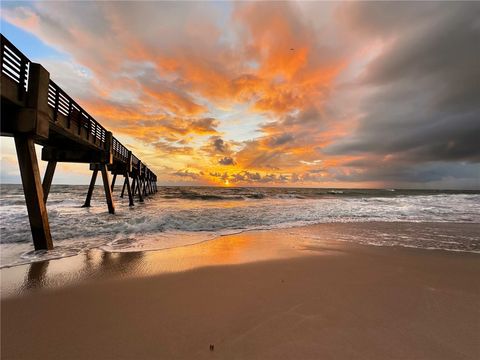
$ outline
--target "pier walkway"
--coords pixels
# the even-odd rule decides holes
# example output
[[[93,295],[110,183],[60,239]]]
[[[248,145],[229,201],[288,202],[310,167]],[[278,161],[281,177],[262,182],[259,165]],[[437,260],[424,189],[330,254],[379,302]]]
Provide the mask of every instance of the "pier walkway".
[[[46,205],[57,162],[85,163],[90,164],[92,175],[84,207],[89,207],[98,172],[101,173],[109,212],[113,214],[115,210],[112,194],[117,176],[123,176],[124,180],[121,197],[127,192],[130,206],[133,206],[135,197],[142,203],[144,197],[157,191],[155,173],[90,115],[50,78],[49,72],[39,64],[33,63],[0,33],[1,71],[1,136],[10,136],[14,139],[35,250],[53,248]],[[41,158],[48,163],[42,183],[35,151],[35,143],[43,146]],[[110,182],[110,172],[114,178]]]

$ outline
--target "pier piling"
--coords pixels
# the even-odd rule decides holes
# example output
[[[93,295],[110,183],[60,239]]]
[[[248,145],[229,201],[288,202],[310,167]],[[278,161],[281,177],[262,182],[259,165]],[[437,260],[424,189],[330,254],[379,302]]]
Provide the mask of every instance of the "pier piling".
[[[127,191],[129,199],[129,206],[134,206],[134,201],[133,196],[130,185],[129,178],[130,176],[128,172],[125,175],[125,182],[127,187]]]
[[[126,173],[125,178],[122,189],[120,197],[123,198],[124,196],[124,194],[126,186],[128,179],[128,173],[127,175]]]
[[[91,198],[92,196],[95,185],[98,172],[98,170],[99,169],[95,168],[92,173],[92,175],[86,198],[84,205],[81,207],[90,207]]]
[[[106,164],[101,164],[99,165],[102,175],[103,182],[108,209],[108,210],[110,214],[114,214],[115,213],[115,209],[113,201],[112,194],[111,186],[109,182],[109,175],[108,173]]]
[[[34,145],[34,141],[31,137],[21,136],[15,136],[15,144],[22,182],[28,214],[33,240],[35,250],[48,250],[53,248],[47,212],[45,204],[42,184]]]

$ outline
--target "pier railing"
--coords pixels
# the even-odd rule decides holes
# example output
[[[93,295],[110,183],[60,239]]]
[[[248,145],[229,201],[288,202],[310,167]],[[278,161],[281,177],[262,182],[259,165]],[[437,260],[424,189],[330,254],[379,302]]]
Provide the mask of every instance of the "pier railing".
[[[91,116],[54,82],[50,79],[48,90],[48,104],[52,110],[51,118],[54,123],[61,126],[73,134],[81,137],[89,141],[94,145],[105,150],[106,140],[106,136],[107,130]]]
[[[25,93],[28,89],[28,78],[30,63],[29,59],[2,35],[1,38],[1,72],[18,84],[18,97],[23,99]]]

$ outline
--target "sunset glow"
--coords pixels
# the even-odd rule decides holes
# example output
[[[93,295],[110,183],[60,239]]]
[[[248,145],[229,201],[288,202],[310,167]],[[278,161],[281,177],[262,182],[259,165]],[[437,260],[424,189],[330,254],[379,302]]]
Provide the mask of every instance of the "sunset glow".
[[[144,3],[112,2],[88,3],[74,2],[10,3],[2,2],[2,32],[9,37],[34,61],[44,64],[53,79],[124,143],[135,151],[158,175],[160,184],[240,186],[391,187],[478,187],[480,154],[472,135],[480,133],[478,96],[471,96],[474,78],[480,75],[470,59],[479,58],[474,45],[448,50],[436,40],[445,36],[457,42],[478,38],[478,27],[470,27],[477,37],[469,33],[467,23],[478,21],[474,12],[464,6],[429,4],[410,5],[406,4],[375,4],[383,11],[369,11],[371,3],[259,2],[181,2]],[[2,147],[2,165],[15,161],[13,143],[4,140]],[[2,169],[2,182],[18,182],[18,173]],[[80,182],[88,182],[88,166],[77,175]],[[465,26],[455,27],[455,19],[460,15]],[[455,50],[454,58],[445,56]]]

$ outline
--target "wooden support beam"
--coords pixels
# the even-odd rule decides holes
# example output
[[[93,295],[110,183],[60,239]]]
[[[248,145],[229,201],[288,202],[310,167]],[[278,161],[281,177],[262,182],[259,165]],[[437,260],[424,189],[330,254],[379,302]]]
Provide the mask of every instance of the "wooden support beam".
[[[112,194],[111,190],[111,186],[109,180],[109,175],[106,164],[100,164],[100,170],[101,170],[104,187],[107,204],[109,213],[114,215],[115,211]]]
[[[124,193],[128,179],[128,172],[126,176],[125,174],[125,178],[123,186],[120,197],[122,198],[124,197]]]
[[[139,197],[139,201],[141,202],[145,202],[144,201],[141,188],[140,185],[140,180],[137,174],[137,179],[136,184],[137,182],[137,188]]]
[[[44,249],[48,250],[53,249],[53,245],[50,230],[47,211],[45,204],[43,191],[34,144],[33,137],[16,136],[15,141],[16,151],[19,164],[23,187],[31,229],[35,250],[40,250]]]
[[[111,186],[111,190],[113,194],[114,186],[116,181],[117,175],[117,173],[114,173],[112,182]]]
[[[127,191],[129,198],[129,206],[134,206],[134,201],[133,196],[130,185],[129,178],[129,174],[128,171],[125,175],[125,180],[127,187]]]
[[[42,185],[43,189],[44,201],[46,204],[50,189],[57,162],[55,161],[49,161],[45,172]]]
[[[136,190],[137,186],[136,181],[136,176],[133,176],[132,185],[132,195],[135,196],[136,194]]]
[[[88,149],[79,149],[69,150],[53,147],[55,146],[45,146],[42,150],[42,160],[47,161],[67,162],[72,163],[90,163],[88,164],[99,163],[104,161],[105,155],[103,151],[94,150]]]
[[[146,196],[145,189],[145,183],[144,179],[141,179],[140,182],[140,186],[141,192],[144,197]]]
[[[95,185],[96,180],[98,172],[98,168],[95,168],[92,173],[91,181],[89,187],[84,205],[81,207],[90,207],[90,203],[93,192]]]

